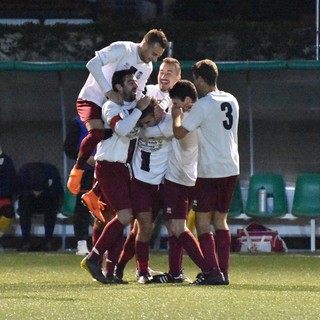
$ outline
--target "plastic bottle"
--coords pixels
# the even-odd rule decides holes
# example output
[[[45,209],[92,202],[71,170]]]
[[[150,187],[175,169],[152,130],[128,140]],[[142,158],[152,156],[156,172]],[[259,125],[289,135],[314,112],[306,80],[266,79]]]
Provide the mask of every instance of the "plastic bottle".
[[[274,209],[274,198],[273,193],[268,193],[267,196],[267,209],[269,213],[272,213]]]
[[[259,189],[259,196],[258,200],[259,204],[259,212],[266,212],[267,210],[267,192],[264,186]]]

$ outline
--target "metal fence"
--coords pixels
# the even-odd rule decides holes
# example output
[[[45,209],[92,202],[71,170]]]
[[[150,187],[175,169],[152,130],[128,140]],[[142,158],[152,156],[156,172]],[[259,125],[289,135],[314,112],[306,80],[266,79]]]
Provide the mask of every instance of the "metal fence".
[[[267,171],[278,172],[284,175],[287,185],[293,185],[297,174],[306,171],[319,171],[320,148],[318,147],[320,132],[319,122],[320,118],[320,64],[316,61],[271,61],[267,62],[218,62],[219,71],[218,88],[233,94],[238,98],[240,106],[239,144],[241,166],[241,174],[240,179],[244,185],[248,182],[250,175],[255,172]],[[0,86],[0,143],[6,153],[12,157],[17,169],[23,164],[30,161],[46,161],[52,163],[58,167],[65,182],[70,168],[69,164],[63,152],[63,142],[67,124],[76,114],[75,102],[79,92],[88,74],[84,62],[59,63],[0,62],[1,81]],[[192,80],[190,71],[194,61],[181,61],[183,78]],[[159,63],[157,63],[149,83],[155,83]]]

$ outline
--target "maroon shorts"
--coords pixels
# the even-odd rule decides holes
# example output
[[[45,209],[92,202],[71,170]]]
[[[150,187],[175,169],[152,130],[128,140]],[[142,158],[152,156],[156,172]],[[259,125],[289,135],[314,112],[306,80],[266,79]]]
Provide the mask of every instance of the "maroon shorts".
[[[228,212],[232,199],[238,176],[229,176],[231,177],[217,178],[197,178],[195,189],[194,199],[195,203],[194,211],[201,212],[218,211],[223,213]]]
[[[163,189],[163,185],[154,185],[146,183],[134,178],[131,183],[131,190],[132,202],[133,214],[135,218],[139,212],[151,212],[153,216],[153,221],[159,213],[159,210],[163,208],[163,199],[162,195]]]
[[[101,107],[90,101],[85,100],[81,99],[77,99],[76,104],[77,111],[82,121],[85,123],[89,120],[100,119],[101,119],[102,115],[102,111]]]
[[[186,186],[175,183],[165,179],[164,186],[164,215],[166,220],[173,219],[186,219],[189,211],[191,201],[193,195],[194,187]]]
[[[115,162],[101,161],[97,161],[95,168],[95,174],[98,181],[102,196],[105,201],[110,204],[112,208],[116,211],[132,208],[130,191],[131,175],[130,173],[131,169],[126,165],[122,163]]]

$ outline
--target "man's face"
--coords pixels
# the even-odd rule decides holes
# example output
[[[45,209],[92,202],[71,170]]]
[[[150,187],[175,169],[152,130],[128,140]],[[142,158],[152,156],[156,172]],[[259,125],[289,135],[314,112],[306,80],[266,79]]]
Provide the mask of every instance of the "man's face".
[[[198,92],[198,93],[199,96],[203,96],[202,83],[204,83],[200,80],[203,78],[200,77],[196,78],[196,77],[193,73],[193,82]]]
[[[180,81],[180,75],[177,71],[174,64],[164,63],[162,63],[159,70],[157,79],[160,90],[164,92],[168,92],[179,79]]]
[[[153,113],[151,114],[150,114],[144,117],[144,118],[139,120],[139,125],[144,128],[150,127],[156,125],[157,123],[157,122],[155,118]]]
[[[163,54],[164,50],[160,45],[159,43],[154,43],[156,44],[149,45],[145,42],[144,42],[141,48],[140,54],[139,54],[142,61],[146,63],[152,62],[156,62],[161,55]]]
[[[172,98],[173,107],[180,108],[185,112],[187,112],[191,109],[192,105],[192,102],[191,104],[190,99],[185,98],[183,102],[180,98]]]
[[[126,101],[132,101],[136,99],[137,90],[138,86],[137,82],[134,77],[133,75],[126,75],[125,78],[122,93],[123,99]]]

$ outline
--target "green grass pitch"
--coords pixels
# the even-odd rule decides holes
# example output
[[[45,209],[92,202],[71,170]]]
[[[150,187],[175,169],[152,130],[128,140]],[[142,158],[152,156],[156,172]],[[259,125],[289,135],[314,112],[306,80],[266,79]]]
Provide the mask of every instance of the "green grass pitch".
[[[276,319],[311,320],[320,319],[320,256],[307,254],[253,254],[231,253],[230,277],[231,284],[227,286],[193,286],[186,284],[138,284],[135,279],[135,263],[131,261],[125,271],[124,279],[129,281],[129,285],[105,285],[92,281],[90,275],[78,266],[82,258],[72,253],[28,253],[6,252],[0,254],[0,320],[33,320],[56,319],[71,320],[75,319],[136,320],[144,319],[149,320],[173,320],[177,319],[192,320],[208,319],[247,320],[252,319],[267,320]],[[150,265],[153,269],[167,271],[167,254],[162,252],[152,252]],[[184,271],[193,280],[199,271],[187,256],[184,256]]]

